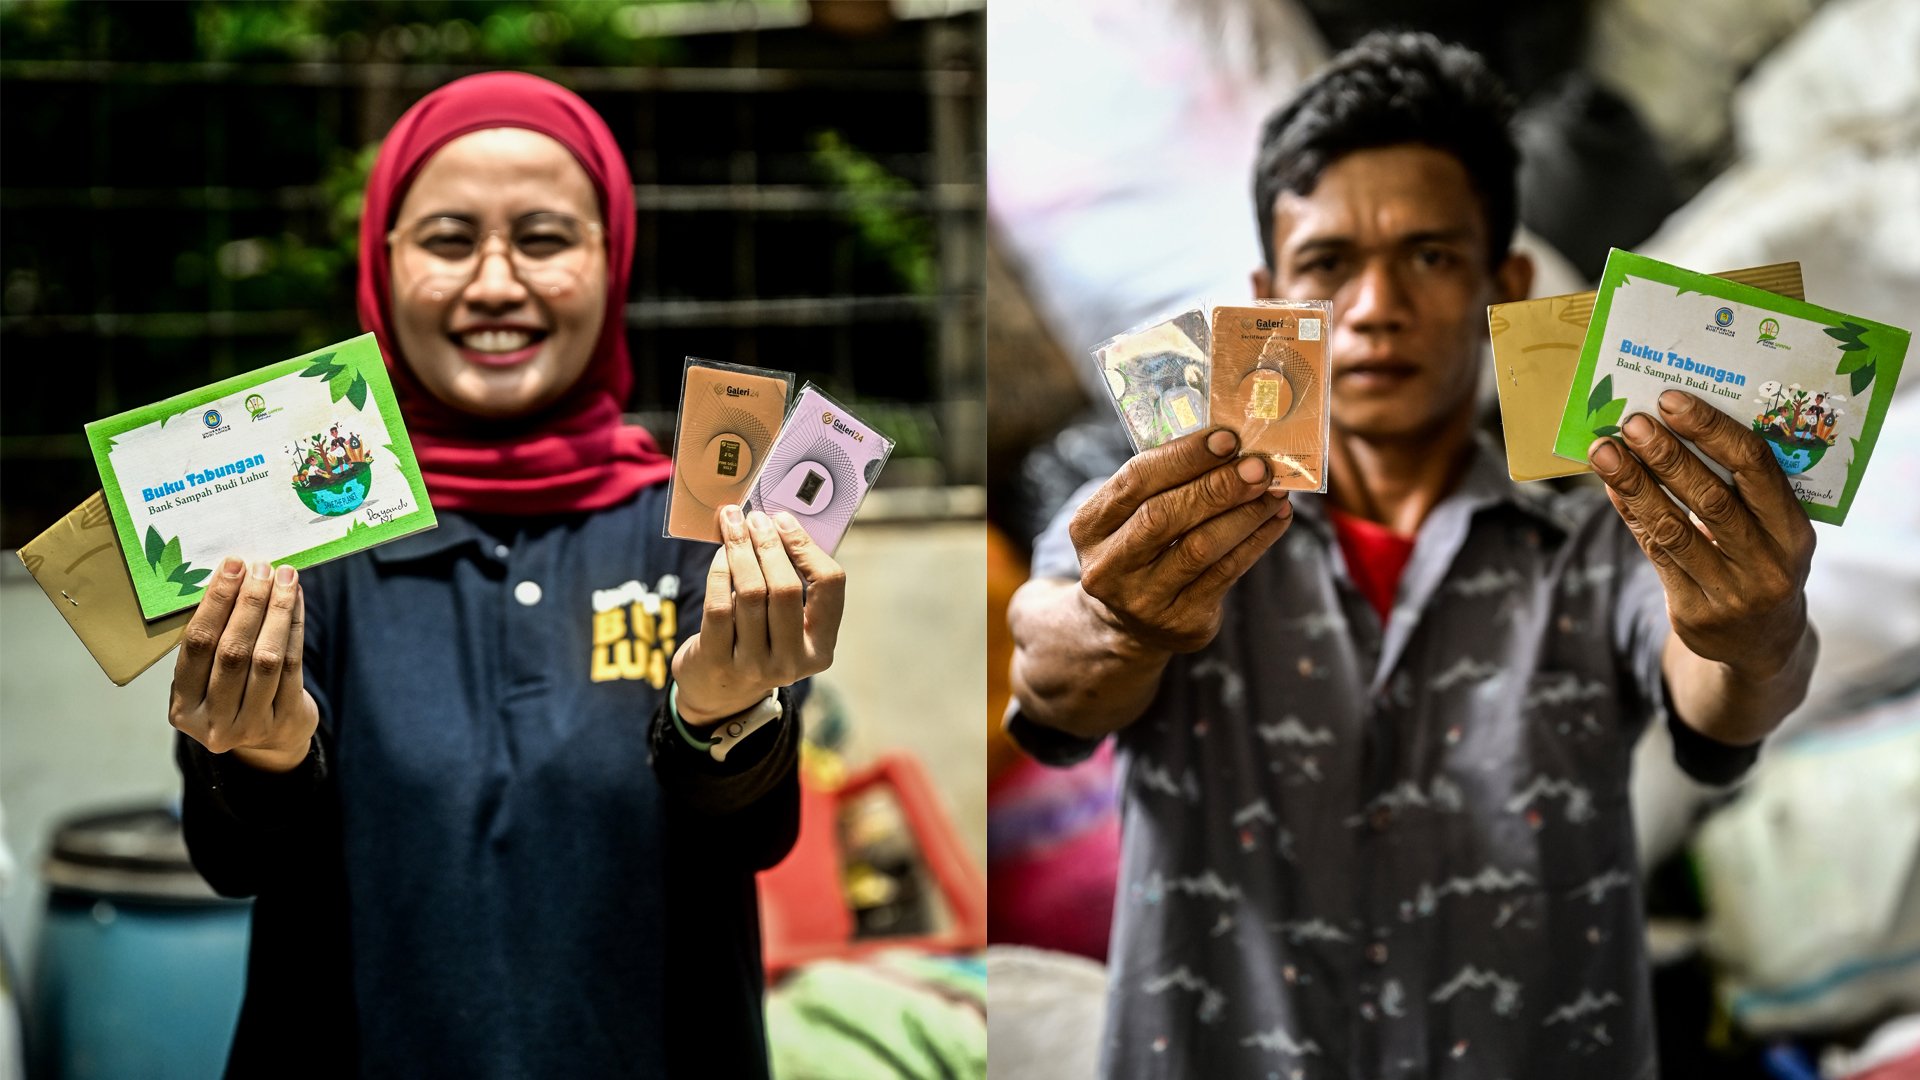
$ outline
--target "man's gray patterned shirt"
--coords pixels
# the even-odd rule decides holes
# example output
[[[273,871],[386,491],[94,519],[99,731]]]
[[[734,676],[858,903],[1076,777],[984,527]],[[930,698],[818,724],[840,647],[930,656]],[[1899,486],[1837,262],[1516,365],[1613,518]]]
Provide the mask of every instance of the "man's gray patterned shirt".
[[[1294,495],[1295,524],[1228,595],[1217,640],[1170,663],[1149,712],[1118,735],[1124,844],[1112,947],[1104,1073],[1121,1077],[1638,1079],[1656,1074],[1628,777],[1632,746],[1650,718],[1665,715],[1659,658],[1669,628],[1658,576],[1599,492],[1559,493],[1509,482],[1498,454],[1483,442],[1459,486],[1423,522],[1386,626],[1352,584],[1320,495]],[[1034,577],[1075,578],[1080,570],[1065,527],[1091,483],[1056,518],[1035,548]],[[1043,758],[1070,760],[1093,748],[1016,719],[1011,730]]]

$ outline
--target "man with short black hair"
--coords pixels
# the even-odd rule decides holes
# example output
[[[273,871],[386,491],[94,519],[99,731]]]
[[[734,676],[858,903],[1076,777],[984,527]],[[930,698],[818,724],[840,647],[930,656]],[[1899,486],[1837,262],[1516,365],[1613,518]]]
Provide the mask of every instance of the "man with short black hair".
[[[1008,615],[1017,643],[1012,734],[1043,761],[1072,762],[1116,734],[1123,768],[1123,856],[1113,943],[1105,1073],[1115,1076],[1646,1078],[1656,1073],[1627,778],[1632,744],[1651,718],[1665,718],[1683,768],[1710,782],[1738,777],[1772,728],[1803,698],[1816,647],[1802,591],[1814,542],[1810,525],[1765,445],[1726,416],[1677,391],[1589,451],[1608,497],[1512,485],[1497,451],[1474,435],[1475,390],[1489,304],[1526,297],[1532,265],[1512,250],[1515,158],[1507,97],[1477,56],[1424,35],[1372,35],[1336,59],[1265,126],[1255,185],[1266,263],[1252,274],[1257,295],[1333,301],[1331,486],[1324,496],[1269,491],[1269,466],[1218,427],[1139,454],[1113,477],[1087,485],[1036,545],[1033,574]],[[1675,438],[1677,432],[1732,472],[1723,483]]]

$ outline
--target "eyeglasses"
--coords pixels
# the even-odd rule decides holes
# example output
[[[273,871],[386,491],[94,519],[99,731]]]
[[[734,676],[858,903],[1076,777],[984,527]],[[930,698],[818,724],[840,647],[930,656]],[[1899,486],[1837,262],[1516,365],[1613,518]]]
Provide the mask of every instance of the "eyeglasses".
[[[483,230],[474,221],[456,216],[434,216],[391,230],[387,238],[393,252],[397,280],[405,279],[407,289],[439,301],[463,291],[477,278],[496,237],[501,237],[512,272],[528,289],[546,296],[559,296],[579,286],[601,241],[602,225],[555,212],[538,212],[517,218],[506,227]]]

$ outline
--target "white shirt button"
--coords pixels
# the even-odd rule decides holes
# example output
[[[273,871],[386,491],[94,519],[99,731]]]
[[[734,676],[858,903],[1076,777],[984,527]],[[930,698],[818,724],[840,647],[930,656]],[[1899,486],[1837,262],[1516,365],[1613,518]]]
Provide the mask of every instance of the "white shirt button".
[[[504,544],[497,544],[493,550],[493,554],[500,559],[505,559],[510,555],[510,550],[508,546]]]
[[[521,581],[514,587],[514,598],[523,605],[531,607],[539,603],[543,594],[541,586],[537,583],[532,581]]]

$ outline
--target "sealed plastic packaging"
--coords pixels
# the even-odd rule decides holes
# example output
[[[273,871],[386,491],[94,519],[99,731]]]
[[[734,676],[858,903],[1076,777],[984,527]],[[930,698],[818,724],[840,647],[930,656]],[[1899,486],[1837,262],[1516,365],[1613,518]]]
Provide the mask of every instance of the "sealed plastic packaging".
[[[1196,307],[1117,335],[1090,349],[1136,453],[1204,428],[1208,424],[1209,328],[1205,311]]]
[[[716,511],[729,504],[744,504],[756,468],[766,458],[780,432],[794,380],[792,373],[687,357],[685,362],[681,400],[676,428],[672,493],[662,535],[716,543],[721,542]]]
[[[796,398],[779,437],[766,456],[748,494],[747,508],[770,514],[782,511],[791,512],[816,543],[830,554],[835,552],[866,494],[877,480],[895,443],[856,417],[809,381]]]
[[[1237,431],[1242,455],[1264,455],[1271,462],[1275,488],[1321,492],[1326,491],[1330,411],[1330,301],[1263,300],[1244,305],[1214,307],[1211,322],[1210,423]]]

